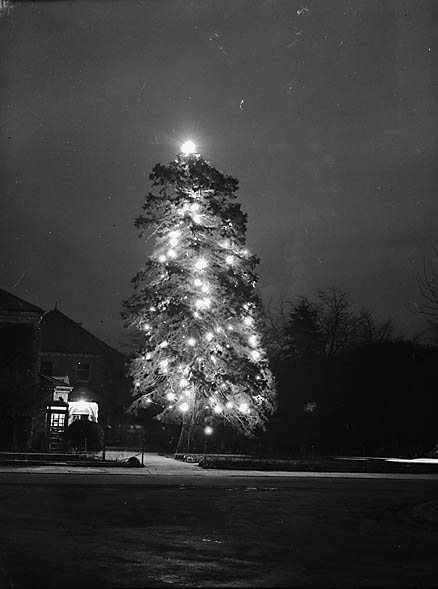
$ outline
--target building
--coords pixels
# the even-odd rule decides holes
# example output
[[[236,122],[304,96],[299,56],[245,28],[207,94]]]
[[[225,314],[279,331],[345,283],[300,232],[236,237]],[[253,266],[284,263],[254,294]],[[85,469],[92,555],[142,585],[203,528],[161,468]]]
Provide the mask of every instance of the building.
[[[109,438],[113,427],[124,421],[124,409],[129,401],[129,383],[125,375],[125,356],[83,328],[81,324],[72,320],[56,308],[44,314],[41,321],[40,374],[40,378],[53,379],[51,385],[52,401],[66,400],[69,404],[68,427],[77,419],[87,420],[100,423]],[[69,387],[69,391],[60,396],[60,382]]]
[[[38,380],[40,337],[40,321],[43,314],[43,310],[5,291],[0,288],[0,450],[7,450],[28,449],[32,435],[32,420],[39,393]]]
[[[13,400],[14,413],[9,410],[9,434],[5,435],[11,448],[23,448],[23,443],[13,445],[14,415],[29,414],[31,421],[23,435],[34,449],[56,451],[65,450],[65,439],[59,434],[62,428],[66,431],[77,420],[98,422],[110,439],[112,429],[125,421],[125,407],[129,404],[130,384],[125,374],[126,356],[99,339],[56,308],[46,312],[0,289],[0,325],[3,329],[0,335],[0,344],[5,352],[2,360],[6,362],[5,375],[1,388],[0,409],[10,406],[4,401]],[[19,380],[29,374],[33,380],[33,393],[28,387],[13,385],[7,364],[16,357],[19,349],[26,350],[29,368],[24,368],[24,358],[19,364],[15,359],[15,378]],[[11,333],[13,334],[14,347],[10,347]],[[23,392],[15,399],[18,390]],[[12,382],[8,386],[6,376]]]

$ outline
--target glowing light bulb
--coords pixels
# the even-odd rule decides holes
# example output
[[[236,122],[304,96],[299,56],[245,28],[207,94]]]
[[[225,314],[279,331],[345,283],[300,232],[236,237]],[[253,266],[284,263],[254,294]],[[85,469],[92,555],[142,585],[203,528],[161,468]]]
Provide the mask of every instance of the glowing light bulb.
[[[197,277],[194,281],[194,285],[198,287],[202,286],[202,280],[201,280],[198,278]]]
[[[195,267],[197,270],[201,270],[205,269],[208,265],[208,262],[203,258],[199,258],[195,263]]]
[[[257,336],[255,335],[251,335],[248,339],[249,344],[253,347],[255,347],[257,344]]]
[[[253,321],[252,317],[246,316],[244,319],[244,324],[250,326],[248,325],[252,325]]]
[[[183,402],[179,407],[180,411],[184,412],[188,411],[189,407],[189,404],[185,402]]]
[[[176,400],[175,399],[176,397],[174,393],[172,392],[170,392],[166,394],[166,398],[170,401]]]
[[[174,231],[172,231],[169,233],[170,243],[171,246],[176,246],[178,242],[178,240],[180,236],[180,231],[176,230]]]
[[[205,336],[205,338],[207,341],[211,341],[213,338],[214,337],[212,332],[207,332]]]
[[[194,338],[190,338],[187,340],[187,344],[192,347],[196,345],[196,340]]]
[[[227,264],[231,264],[230,265],[234,263],[234,256],[230,255],[226,256],[226,260],[225,258]]]
[[[196,146],[194,142],[190,140],[185,141],[181,147],[181,151],[185,156],[196,153]]]
[[[211,435],[213,432],[213,428],[210,426],[206,426],[204,430],[204,433],[207,435]]]
[[[243,413],[249,412],[248,411],[249,407],[247,403],[241,403],[239,406],[239,411]]]
[[[152,327],[148,324],[145,324],[143,327],[143,328],[145,331],[149,331],[151,328]]]
[[[166,262],[167,259],[165,255],[160,255],[159,257],[159,261],[162,263]]]
[[[199,299],[195,301],[195,305],[197,309],[202,309],[209,308],[211,304],[211,300],[208,298],[202,298],[204,299]]]
[[[232,409],[234,406],[233,402],[232,401],[228,401],[226,404],[226,408],[228,409]]]
[[[136,387],[140,387],[140,382],[137,381],[135,384]]]

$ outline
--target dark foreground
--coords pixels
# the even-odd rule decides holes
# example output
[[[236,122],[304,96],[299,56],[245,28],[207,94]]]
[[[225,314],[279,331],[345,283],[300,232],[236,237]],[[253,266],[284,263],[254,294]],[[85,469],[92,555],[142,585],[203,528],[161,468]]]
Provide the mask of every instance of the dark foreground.
[[[290,478],[287,485],[275,486],[275,481],[258,480],[245,486],[233,486],[232,478],[227,486],[125,486],[51,485],[33,484],[27,487],[9,484],[0,485],[0,543],[3,562],[16,587],[114,587],[118,586],[173,587],[318,587],[350,586],[421,587],[438,585],[438,547],[437,480],[324,479]]]

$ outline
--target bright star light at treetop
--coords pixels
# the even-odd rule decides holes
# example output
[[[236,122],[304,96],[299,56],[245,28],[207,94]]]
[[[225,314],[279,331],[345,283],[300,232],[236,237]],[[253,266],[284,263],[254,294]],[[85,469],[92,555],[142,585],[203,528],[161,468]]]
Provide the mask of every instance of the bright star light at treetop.
[[[196,152],[196,146],[194,142],[190,140],[185,141],[181,147],[181,151],[185,156],[195,154]]]

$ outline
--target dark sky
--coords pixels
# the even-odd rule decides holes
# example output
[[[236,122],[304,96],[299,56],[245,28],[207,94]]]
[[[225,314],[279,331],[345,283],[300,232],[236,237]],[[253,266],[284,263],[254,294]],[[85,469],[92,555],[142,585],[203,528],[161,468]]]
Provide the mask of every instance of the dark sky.
[[[368,306],[381,320],[392,315],[399,330],[410,334],[421,327],[420,319],[407,308],[419,299],[417,277],[438,244],[436,55],[438,1],[197,0],[101,1],[18,3],[0,17],[1,157],[1,287],[46,309],[57,307],[117,348],[125,337],[120,316],[121,301],[131,295],[131,280],[149,253],[132,226],[149,186],[148,176],[155,162],[169,163],[184,139],[193,138],[212,165],[240,179],[239,199],[248,215],[248,245],[261,259],[259,288],[265,302],[273,304],[334,285],[347,291],[356,304]]]

